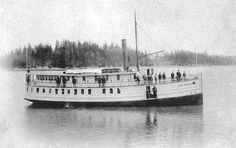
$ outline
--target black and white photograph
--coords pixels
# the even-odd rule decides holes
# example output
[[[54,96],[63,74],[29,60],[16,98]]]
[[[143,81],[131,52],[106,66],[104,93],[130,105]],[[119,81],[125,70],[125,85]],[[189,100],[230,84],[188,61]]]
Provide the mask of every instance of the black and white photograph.
[[[0,148],[7,148],[232,148],[236,147],[236,4],[236,0],[91,0],[0,0],[0,7],[0,132]]]

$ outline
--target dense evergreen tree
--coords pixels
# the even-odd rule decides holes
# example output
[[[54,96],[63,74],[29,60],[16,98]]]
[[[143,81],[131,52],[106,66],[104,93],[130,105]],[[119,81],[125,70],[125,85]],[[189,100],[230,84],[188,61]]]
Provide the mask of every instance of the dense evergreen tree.
[[[63,40],[62,42],[57,41],[54,50],[51,45],[45,44],[40,44],[31,48],[30,44],[26,47],[16,49],[9,54],[2,57],[0,62],[7,67],[26,68],[26,51],[28,51],[29,63],[29,67],[45,67],[43,66],[52,67],[58,67],[62,68],[69,67],[86,67],[90,66],[94,67],[117,66],[123,66],[122,53],[122,49],[117,45],[113,44],[107,45],[106,43],[101,47],[97,44],[90,42],[86,42],[82,43],[78,41],[79,42],[72,42],[67,40]],[[141,58],[140,61],[140,65],[145,66],[156,64],[161,64],[184,65],[191,65],[196,64],[196,53],[188,51],[179,50],[174,52],[166,53],[162,56],[157,56],[151,60],[149,57]],[[205,52],[197,54],[198,64],[205,65],[222,65],[236,64],[235,57],[229,56],[209,55]],[[126,53],[126,60],[127,66],[135,66],[136,62],[136,58],[135,51],[127,48]],[[146,55],[139,51],[139,56]]]

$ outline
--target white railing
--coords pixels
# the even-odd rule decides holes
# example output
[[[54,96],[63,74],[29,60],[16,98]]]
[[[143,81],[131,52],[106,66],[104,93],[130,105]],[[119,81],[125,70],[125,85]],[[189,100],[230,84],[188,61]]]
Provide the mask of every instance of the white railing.
[[[126,86],[130,86],[147,85],[156,85],[173,83],[177,83],[185,81],[189,81],[198,79],[202,79],[201,76],[201,74],[197,74],[193,75],[189,75],[184,78],[183,77],[179,78],[173,78],[175,79],[168,78],[164,80],[163,79],[155,81],[155,79],[151,80],[153,81],[147,80],[144,81],[142,78],[138,83],[138,81],[134,81],[118,82],[107,82],[103,84],[102,82],[100,85],[100,86],[98,82],[82,83],[76,83],[75,85],[71,82],[67,82],[65,85],[65,87],[70,88],[76,88],[89,87],[103,87],[120,86],[118,87]],[[27,86],[40,87],[64,87],[63,84],[63,83],[58,84],[54,81],[44,82],[40,80],[36,80],[30,83],[26,83]]]

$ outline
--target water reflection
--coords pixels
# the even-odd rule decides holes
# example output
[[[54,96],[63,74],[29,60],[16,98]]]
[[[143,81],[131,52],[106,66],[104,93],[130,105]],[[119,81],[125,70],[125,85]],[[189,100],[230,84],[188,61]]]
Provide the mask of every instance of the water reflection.
[[[143,145],[152,144],[165,146],[166,144],[170,143],[183,146],[183,141],[189,146],[193,146],[201,141],[201,136],[203,129],[202,116],[203,110],[202,106],[185,106],[183,107],[169,107],[157,108],[153,107],[143,108],[88,108],[66,109],[38,109],[31,107],[27,107],[25,111],[25,129],[26,136],[31,138],[32,140],[40,138],[44,142],[49,142],[53,145],[53,141],[58,142],[65,146],[69,144],[72,146],[87,146],[91,144],[97,144],[104,147],[111,145],[124,147],[135,146],[135,147]]]

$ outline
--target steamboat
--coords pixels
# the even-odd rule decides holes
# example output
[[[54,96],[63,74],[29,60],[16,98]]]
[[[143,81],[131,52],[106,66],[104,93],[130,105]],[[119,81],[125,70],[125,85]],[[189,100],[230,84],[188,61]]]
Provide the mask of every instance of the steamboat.
[[[45,72],[33,71],[28,70],[26,74],[25,100],[31,101],[34,105],[55,106],[169,106],[192,105],[199,105],[203,104],[203,99],[202,76],[201,74],[188,75],[184,77],[179,76],[168,78],[157,79],[152,67],[140,70],[138,59],[137,40],[137,29],[136,14],[135,17],[135,30],[136,52],[136,70],[131,70],[126,67],[125,60],[126,40],[122,39],[123,60],[124,64],[123,69],[119,68],[88,69],[70,70],[51,72],[43,71]]]

